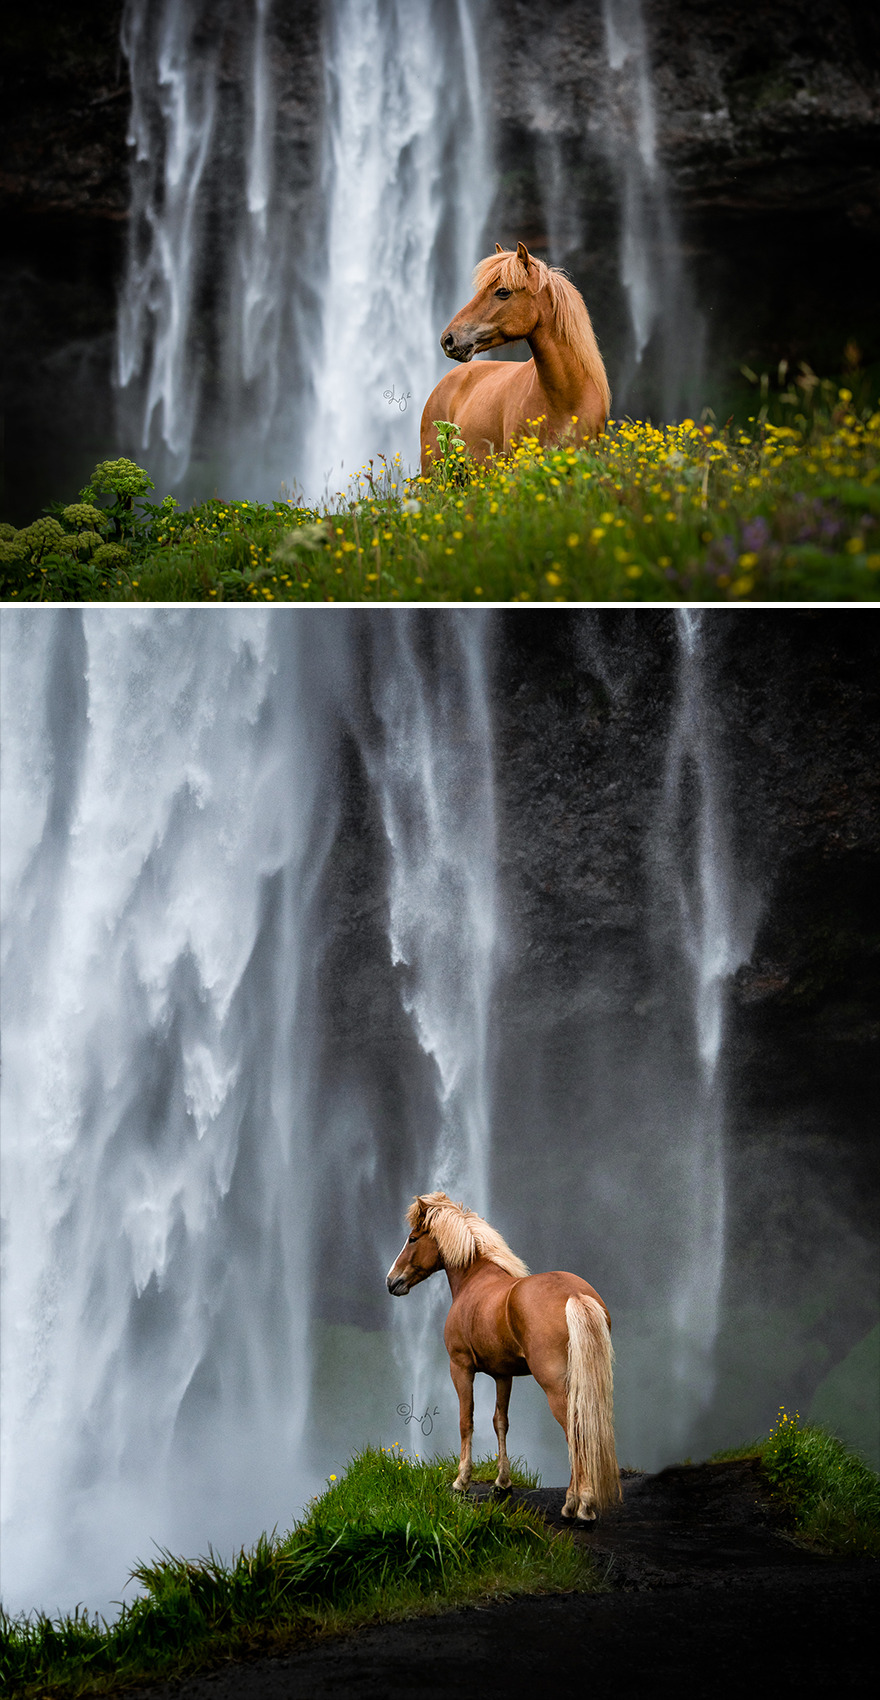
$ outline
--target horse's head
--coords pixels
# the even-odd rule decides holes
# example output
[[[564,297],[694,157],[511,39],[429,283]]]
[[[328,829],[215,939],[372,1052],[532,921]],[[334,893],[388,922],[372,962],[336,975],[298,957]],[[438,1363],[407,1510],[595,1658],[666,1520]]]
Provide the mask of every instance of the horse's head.
[[[441,336],[441,346],[448,357],[466,364],[476,353],[528,337],[534,329],[539,317],[538,295],[543,286],[542,264],[531,256],[523,243],[519,241],[516,252],[502,250],[496,243],[496,255],[481,262],[474,273],[478,292],[470,302],[458,312]]]
[[[404,1296],[415,1286],[444,1267],[442,1258],[436,1241],[426,1225],[426,1200],[417,1197],[409,1213],[411,1231],[400,1253],[388,1272],[386,1283],[389,1292],[394,1296]]]

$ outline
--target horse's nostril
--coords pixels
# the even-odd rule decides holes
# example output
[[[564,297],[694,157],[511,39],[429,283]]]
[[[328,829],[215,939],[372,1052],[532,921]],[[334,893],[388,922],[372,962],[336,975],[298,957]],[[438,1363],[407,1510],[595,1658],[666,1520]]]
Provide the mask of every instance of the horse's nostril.
[[[454,336],[450,333],[447,333],[442,340],[442,345],[445,352],[450,353],[452,352],[455,346]]]

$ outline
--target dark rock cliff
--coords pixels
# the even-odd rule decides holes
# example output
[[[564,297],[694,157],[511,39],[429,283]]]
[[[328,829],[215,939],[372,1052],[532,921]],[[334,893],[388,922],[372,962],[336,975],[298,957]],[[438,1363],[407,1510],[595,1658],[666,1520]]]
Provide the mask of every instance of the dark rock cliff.
[[[865,1227],[867,1198],[876,1199],[878,1160],[875,1122],[880,1054],[880,935],[874,894],[880,839],[880,632],[873,615],[766,613],[740,618],[717,614],[708,619],[706,673],[716,719],[716,756],[741,901],[755,912],[754,943],[733,984],[728,1017],[729,1096],[734,1142],[814,1140],[857,1160],[850,1209]],[[643,612],[504,618],[497,687],[502,880],[516,966],[501,994],[510,1028],[554,1033],[578,1005],[612,1010],[624,1052],[637,1043],[646,1003],[657,990],[647,849],[658,805],[674,687],[675,641],[672,616]]]

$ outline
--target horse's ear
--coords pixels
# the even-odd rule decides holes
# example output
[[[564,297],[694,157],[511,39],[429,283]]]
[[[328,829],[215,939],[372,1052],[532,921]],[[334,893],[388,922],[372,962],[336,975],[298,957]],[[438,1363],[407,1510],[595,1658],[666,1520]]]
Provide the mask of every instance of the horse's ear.
[[[524,243],[520,240],[517,245],[516,255],[518,259],[527,272],[529,269],[531,257]]]
[[[505,252],[500,243],[496,242],[495,246],[495,250],[496,254],[499,254]]]

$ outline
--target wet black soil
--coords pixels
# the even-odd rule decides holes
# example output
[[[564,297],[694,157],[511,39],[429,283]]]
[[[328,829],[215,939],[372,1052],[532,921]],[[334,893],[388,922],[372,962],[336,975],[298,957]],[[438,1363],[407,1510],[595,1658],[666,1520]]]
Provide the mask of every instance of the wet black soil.
[[[622,1505],[593,1526],[575,1528],[577,1537],[605,1567],[610,1591],[597,1595],[532,1596],[406,1623],[372,1628],[287,1655],[226,1666],[202,1677],[137,1691],[145,1700],[391,1700],[472,1693],[484,1700],[573,1692],[595,1699],[664,1694],[673,1685],[692,1700],[728,1695],[809,1696],[865,1693],[875,1661],[879,1566],[869,1559],[830,1559],[805,1550],[786,1537],[777,1508],[764,1491],[754,1460],[671,1468],[654,1475],[627,1473]],[[573,1528],[561,1519],[562,1489],[542,1489],[513,1495],[537,1506],[553,1526]]]

